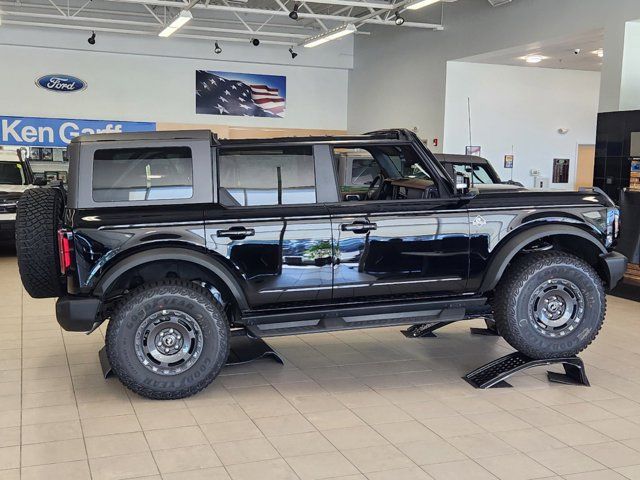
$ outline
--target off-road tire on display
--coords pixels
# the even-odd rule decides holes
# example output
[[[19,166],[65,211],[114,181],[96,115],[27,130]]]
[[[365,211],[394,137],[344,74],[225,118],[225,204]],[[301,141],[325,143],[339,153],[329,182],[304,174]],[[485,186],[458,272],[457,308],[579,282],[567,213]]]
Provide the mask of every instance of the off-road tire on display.
[[[16,248],[19,271],[25,290],[34,298],[61,297],[63,290],[57,239],[57,232],[61,224],[64,206],[63,193],[57,188],[32,188],[26,190],[18,202],[16,218]]]
[[[602,281],[592,266],[578,257],[563,252],[550,251],[528,254],[518,259],[510,265],[496,289],[493,304],[496,326],[501,336],[518,351],[534,359],[567,357],[575,355],[587,347],[596,337],[603,324],[606,310],[606,299]]]
[[[165,400],[185,398],[202,390],[214,380],[226,362],[229,354],[229,323],[220,305],[209,291],[195,283],[179,280],[166,280],[143,285],[127,294],[116,307],[109,321],[106,337],[107,355],[113,371],[125,386],[143,397]]]

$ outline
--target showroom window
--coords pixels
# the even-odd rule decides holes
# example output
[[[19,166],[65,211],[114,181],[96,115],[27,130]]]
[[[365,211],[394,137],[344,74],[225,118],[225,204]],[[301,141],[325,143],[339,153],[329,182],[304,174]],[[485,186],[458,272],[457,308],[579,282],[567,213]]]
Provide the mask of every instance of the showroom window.
[[[193,174],[191,149],[187,147],[162,147],[160,148],[134,148],[97,150],[94,155],[93,172],[93,199],[97,202],[146,201],[157,200],[173,200],[188,199],[193,196]]]
[[[245,206],[307,204],[316,203],[316,194],[314,161],[311,147],[271,147],[267,148],[243,149],[222,149],[218,155],[219,177],[219,202],[227,206]]]
[[[335,147],[332,152],[339,178],[341,201],[384,200],[399,200],[433,198],[438,196],[437,188],[422,161],[410,146],[388,145],[360,147]]]

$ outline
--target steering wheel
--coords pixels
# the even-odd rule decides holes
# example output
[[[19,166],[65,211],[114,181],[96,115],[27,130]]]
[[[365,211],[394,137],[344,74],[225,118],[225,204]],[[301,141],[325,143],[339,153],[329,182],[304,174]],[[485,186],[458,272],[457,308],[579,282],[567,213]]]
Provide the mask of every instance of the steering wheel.
[[[370,184],[367,192],[365,196],[366,200],[376,200],[380,193],[380,191],[383,186],[384,181],[384,177],[382,174],[378,174],[373,180]]]

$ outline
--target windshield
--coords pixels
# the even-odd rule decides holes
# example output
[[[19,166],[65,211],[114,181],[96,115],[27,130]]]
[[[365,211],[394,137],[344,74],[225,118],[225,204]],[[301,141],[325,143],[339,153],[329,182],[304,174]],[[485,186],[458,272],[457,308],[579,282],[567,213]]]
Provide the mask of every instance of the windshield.
[[[0,162],[0,184],[17,185],[25,185],[26,183],[25,177],[22,165],[20,163],[12,162]]]
[[[490,174],[487,168],[483,165],[475,164],[472,165],[468,164],[454,164],[453,167],[455,173],[466,174],[471,176],[472,183],[491,184],[495,183],[492,179]]]

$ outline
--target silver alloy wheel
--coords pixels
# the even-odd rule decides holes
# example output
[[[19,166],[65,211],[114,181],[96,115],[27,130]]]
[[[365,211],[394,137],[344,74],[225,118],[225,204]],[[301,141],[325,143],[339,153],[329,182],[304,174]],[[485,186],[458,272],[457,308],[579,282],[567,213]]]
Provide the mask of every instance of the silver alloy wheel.
[[[200,327],[193,317],[183,312],[176,310],[161,310],[146,317],[137,329],[134,341],[135,352],[139,360],[148,370],[161,375],[176,375],[184,372],[193,366],[202,353],[203,345],[203,339]]]
[[[576,328],[583,319],[585,302],[582,292],[573,282],[567,280],[554,278],[546,281],[536,288],[530,298],[528,307],[529,317],[537,331],[545,336],[555,338],[565,336]]]

